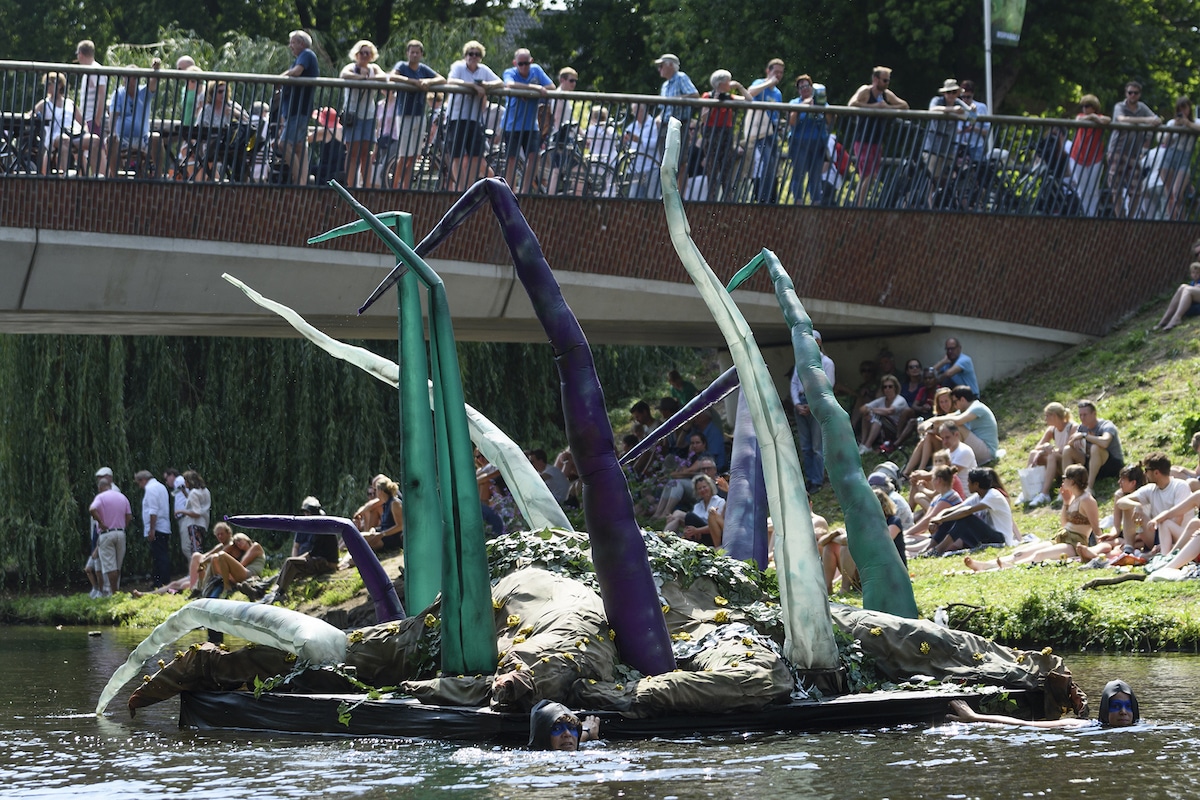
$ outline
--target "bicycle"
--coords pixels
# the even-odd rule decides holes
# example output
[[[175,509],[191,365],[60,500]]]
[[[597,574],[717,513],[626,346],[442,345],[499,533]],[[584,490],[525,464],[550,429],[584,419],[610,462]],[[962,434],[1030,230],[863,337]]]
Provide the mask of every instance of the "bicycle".
[[[35,175],[40,173],[41,125],[37,120],[17,118],[11,128],[0,129],[0,174],[15,175]]]

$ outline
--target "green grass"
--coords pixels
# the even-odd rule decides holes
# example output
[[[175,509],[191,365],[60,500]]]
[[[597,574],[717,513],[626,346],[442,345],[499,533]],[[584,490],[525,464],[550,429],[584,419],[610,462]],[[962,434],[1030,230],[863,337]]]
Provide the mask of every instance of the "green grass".
[[[187,603],[186,595],[151,595],[136,599],[127,594],[120,593],[110,598],[92,599],[85,593],[58,596],[31,596],[15,595],[0,597],[0,622],[7,624],[125,626],[134,627],[153,627]]]
[[[1200,429],[1200,405],[1195,401],[1200,363],[1200,345],[1193,320],[1166,334],[1150,333],[1165,303],[1165,298],[1147,306],[1103,339],[1069,349],[1014,376],[984,387],[984,400],[996,414],[1006,455],[995,467],[1014,497],[1021,489],[1016,471],[1024,466],[1027,454],[1044,430],[1042,407],[1055,399],[1073,410],[1075,401],[1087,397],[1098,403],[1099,415],[1117,425],[1127,465],[1161,449],[1175,462],[1195,466],[1197,456],[1187,448],[1192,434]],[[1077,564],[1038,566],[967,575],[961,559],[915,559],[909,563],[921,615],[931,617],[937,607],[958,603],[980,607],[951,606],[951,625],[1015,645],[1134,651],[1169,649],[1200,650],[1200,580],[1175,583],[1131,582],[1085,591],[1078,588],[1089,579],[1113,574],[1113,570],[1078,570]],[[1013,513],[1022,532],[1048,540],[1059,528],[1059,511],[1048,507],[1026,510],[1016,506]],[[827,490],[813,496],[813,507],[837,528],[844,520],[832,492]],[[1111,513],[1115,479],[1106,479],[1096,485],[1101,517]],[[867,455],[863,465],[868,471],[884,458]],[[988,558],[1010,551],[986,551]]]

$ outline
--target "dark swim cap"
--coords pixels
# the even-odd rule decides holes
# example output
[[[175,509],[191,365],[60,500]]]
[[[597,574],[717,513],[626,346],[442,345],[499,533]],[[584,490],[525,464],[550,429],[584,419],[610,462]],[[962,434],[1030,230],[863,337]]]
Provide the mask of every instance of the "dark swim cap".
[[[1109,702],[1116,693],[1126,693],[1130,698],[1132,709],[1133,723],[1139,722],[1139,708],[1137,699],[1131,687],[1125,682],[1121,680],[1113,680],[1106,684],[1102,692],[1098,708],[1098,718],[1100,723],[1105,726],[1109,726]]]

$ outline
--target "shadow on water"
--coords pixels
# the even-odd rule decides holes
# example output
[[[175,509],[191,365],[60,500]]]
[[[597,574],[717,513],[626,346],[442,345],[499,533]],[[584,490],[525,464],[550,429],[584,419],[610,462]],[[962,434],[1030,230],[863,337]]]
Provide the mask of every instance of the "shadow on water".
[[[1124,656],[1074,655],[1067,660],[1080,683],[1095,699],[1107,679],[1120,676],[1137,688],[1145,724],[1121,731],[1054,732],[955,724],[816,733],[661,739],[588,748],[577,754],[533,753],[511,749],[397,740],[319,740],[232,732],[200,733],[177,728],[177,700],[143,710],[132,720],[124,715],[124,691],[105,720],[90,715],[103,684],[147,631],[106,629],[101,637],[88,637],[84,628],[0,628],[0,708],[0,794],[7,796],[78,796],[145,799],[183,792],[191,798],[294,797],[353,795],[364,798],[438,796],[506,798],[590,798],[807,797],[983,798],[1037,796],[1104,798],[1195,796],[1200,790],[1200,780],[1182,766],[1200,744],[1200,659],[1186,655]]]

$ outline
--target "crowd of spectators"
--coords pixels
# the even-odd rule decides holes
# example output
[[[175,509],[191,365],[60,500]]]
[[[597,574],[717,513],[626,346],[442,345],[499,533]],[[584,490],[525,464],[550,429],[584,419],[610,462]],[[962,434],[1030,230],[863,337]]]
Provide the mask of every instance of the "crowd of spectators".
[[[388,69],[377,64],[379,49],[369,40],[356,41],[337,77],[364,86],[339,90],[336,102],[288,79],[321,76],[310,35],[297,29],[288,36],[294,63],[281,74],[278,90],[237,104],[224,82],[190,83],[177,74],[199,68],[188,55],[178,60],[168,92],[158,92],[159,78],[127,78],[111,88],[104,73],[87,73],[75,79],[55,71],[44,75],[45,94],[29,113],[41,125],[40,169],[47,174],[111,175],[136,163],[140,174],[200,180],[261,179],[302,184],[338,176],[352,186],[410,188],[421,153],[431,147],[439,159],[437,188],[460,191],[481,175],[501,175],[519,192],[582,193],[653,197],[668,123],[675,118],[684,124],[678,174],[679,188],[690,200],[958,207],[997,202],[996,170],[1019,162],[1041,179],[1016,195],[1052,194],[1058,213],[1177,219],[1187,213],[1197,123],[1190,99],[1183,96],[1161,117],[1141,100],[1142,85],[1131,80],[1109,115],[1093,93],[1081,96],[1076,126],[1035,127],[997,142],[972,80],[949,78],[912,106],[893,89],[891,68],[877,65],[844,107],[877,111],[927,109],[934,116],[917,120],[838,113],[821,82],[803,71],[788,80],[786,63],[775,57],[747,86],[725,69],[714,69],[698,87],[672,52],[653,61],[661,79],[660,97],[717,100],[715,105],[628,104],[572,101],[580,76],[573,68],[545,69],[524,46],[513,52],[511,66],[492,69],[483,43],[469,40],[443,74],[425,62],[422,42],[408,41],[404,58]],[[75,53],[80,64],[95,65],[95,44],[83,40]],[[903,177],[902,186],[881,186],[888,169]],[[784,84],[790,84],[789,112],[757,103],[784,104]],[[1114,121],[1148,130],[1106,129]],[[954,188],[969,172],[971,191]],[[204,135],[179,134],[195,124]],[[331,104],[314,108],[318,95]]]

